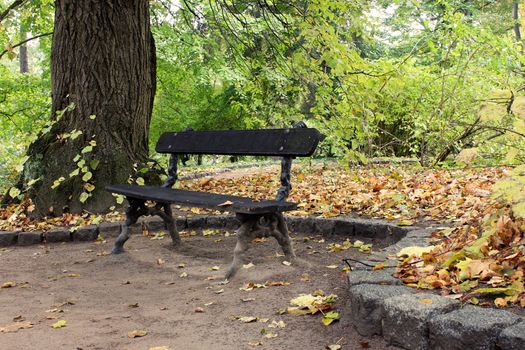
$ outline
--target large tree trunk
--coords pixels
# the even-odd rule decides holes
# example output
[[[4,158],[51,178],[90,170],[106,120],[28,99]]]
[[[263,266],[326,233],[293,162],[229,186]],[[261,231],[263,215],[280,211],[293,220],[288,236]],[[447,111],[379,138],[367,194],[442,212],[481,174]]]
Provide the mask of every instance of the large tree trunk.
[[[52,120],[61,115],[49,131],[43,134],[30,146],[24,172],[24,180],[40,178],[31,193],[39,214],[46,214],[52,206],[54,213],[59,214],[65,210],[78,212],[84,209],[93,212],[101,212],[115,203],[111,195],[104,190],[105,185],[111,183],[125,183],[132,172],[134,164],[140,164],[148,159],[148,134],[155,89],[155,48],[150,29],[148,0],[56,0],[55,24],[51,57],[52,85]],[[76,129],[83,133],[76,139],[67,135]],[[83,192],[91,195],[83,204],[79,199]],[[57,187],[52,190],[53,183],[62,177],[66,179]],[[90,141],[96,144],[91,152],[86,152]],[[82,168],[77,176],[69,176],[78,168]],[[87,180],[88,175],[81,179],[86,172],[92,173],[92,178]],[[84,167],[77,165],[83,158],[85,162]],[[65,108],[74,105],[71,111]]]

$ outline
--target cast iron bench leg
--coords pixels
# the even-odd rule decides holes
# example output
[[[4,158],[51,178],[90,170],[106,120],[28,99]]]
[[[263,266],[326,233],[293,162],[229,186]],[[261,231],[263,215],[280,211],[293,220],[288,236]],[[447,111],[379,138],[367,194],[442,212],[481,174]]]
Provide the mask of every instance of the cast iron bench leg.
[[[171,206],[169,203],[165,203],[164,206],[164,211],[166,215],[166,219],[163,218],[165,222],[166,228],[168,231],[172,239],[173,245],[179,245],[181,242],[181,240],[176,227],[175,220],[173,217]]]
[[[156,215],[162,218],[164,222],[166,228],[171,236],[173,245],[180,245],[181,241],[180,237],[176,228],[175,221],[173,217],[171,206],[169,203],[158,203],[154,208],[149,208],[148,215]]]
[[[122,228],[121,232],[117,238],[111,253],[114,254],[119,254],[124,251],[123,247],[125,242],[130,238],[129,227],[137,222],[138,218],[143,215],[147,213],[148,211],[143,200],[139,200],[134,198],[128,198],[129,205],[125,212],[126,212],[126,219],[125,223]]]
[[[127,198],[130,204],[126,211],[126,220],[121,232],[116,240],[111,254],[118,254],[124,251],[123,247],[125,242],[130,238],[129,227],[137,222],[141,215],[156,215],[162,218],[169,233],[172,239],[173,245],[178,245],[182,242],[176,228],[175,221],[173,217],[171,207],[169,203],[159,203],[153,208],[148,208],[143,200],[140,200],[132,198]]]
[[[291,242],[291,241],[287,227],[287,225],[282,214],[283,213],[277,213],[273,214],[273,218],[277,220],[277,223],[272,223],[271,228],[271,234],[278,242],[282,249],[286,259],[291,262],[296,258]]]
[[[281,247],[285,256],[288,261],[292,262],[296,257],[293,249],[284,217],[280,212],[275,214],[253,215],[237,215],[241,221],[241,225],[237,232],[237,242],[234,251],[234,256],[233,261],[225,277],[228,280],[235,275],[245,261],[245,254],[249,247],[250,242],[257,237],[266,237],[271,236],[275,238]],[[266,224],[260,224],[260,221],[266,222]]]
[[[225,276],[225,279],[228,280],[235,275],[244,262],[246,252],[252,239],[252,233],[260,216],[248,216],[238,215],[238,217],[241,221],[241,225],[237,232],[237,241],[236,245],[234,249],[234,257],[231,265],[228,271]]]

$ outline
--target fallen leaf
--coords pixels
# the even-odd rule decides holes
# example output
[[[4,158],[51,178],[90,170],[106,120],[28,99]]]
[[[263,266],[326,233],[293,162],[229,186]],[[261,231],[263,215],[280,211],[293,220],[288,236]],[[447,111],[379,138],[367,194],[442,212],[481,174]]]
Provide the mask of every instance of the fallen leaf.
[[[11,288],[16,286],[16,282],[10,281],[8,282],[6,282],[0,286],[0,288]]]
[[[220,207],[229,206],[235,203],[232,203],[234,202],[227,200],[229,201],[226,201],[222,203],[217,205],[218,206]]]
[[[267,326],[270,328],[285,328],[286,325],[284,321],[280,320],[281,321],[277,321],[273,320],[271,324]]]
[[[310,281],[310,277],[308,273],[303,273],[300,279],[300,281],[304,282],[308,282]]]
[[[184,278],[188,277],[188,273],[184,272],[179,275],[180,278]]]
[[[198,307],[194,309],[195,313],[204,313],[205,311],[202,307]]]
[[[70,273],[65,276],[69,277],[80,277],[80,274],[78,273]]]
[[[257,284],[250,282],[244,285],[244,286],[239,288],[239,290],[244,291],[250,291],[257,288],[266,288],[268,287],[264,284]]]
[[[254,264],[250,262],[249,264],[244,264],[243,267],[244,269],[248,269],[255,266]]]
[[[378,264],[377,264],[371,269],[375,271],[380,270],[385,268],[385,263],[380,263]]]
[[[143,330],[135,330],[128,332],[128,334],[127,334],[129,338],[143,337],[147,335],[148,333],[147,331]]]
[[[362,348],[368,348],[370,347],[369,342],[370,341],[362,340],[360,341],[359,342]]]
[[[286,261],[282,261],[282,264],[286,266],[290,266],[293,264],[291,262],[284,260]]]
[[[397,254],[398,257],[408,256],[412,256],[421,257],[423,253],[428,253],[432,251],[435,247],[436,246],[419,247],[421,246],[412,246],[410,247],[406,247],[400,250]]]
[[[414,225],[415,221],[411,220],[401,220],[397,222],[397,225],[400,226],[410,226]]]
[[[220,269],[220,267],[218,266],[213,266],[209,268],[209,270],[216,271]]]
[[[57,323],[52,324],[52,328],[57,329],[61,328],[66,327],[67,323],[66,320],[60,320],[56,322]]]
[[[322,319],[322,323],[326,326],[330,325],[333,322],[340,319],[340,313],[336,311],[330,311],[326,313],[325,313]]]
[[[25,329],[32,328],[33,324],[28,321],[24,321],[26,322],[17,322],[1,327],[0,328],[0,333],[11,333],[16,332],[21,329]]]
[[[339,267],[336,265],[329,265],[327,266],[325,267],[327,268],[332,269],[336,269]]]
[[[268,286],[284,286],[292,284],[290,282],[280,281],[272,281],[270,282],[266,282],[265,285]]]
[[[139,303],[138,302],[136,303],[128,304],[128,307],[131,308],[137,308],[139,307]]]
[[[251,323],[257,321],[257,317],[249,316],[239,316],[235,318],[244,323]]]
[[[274,333],[270,331],[267,331],[263,329],[263,330],[267,332],[264,332],[264,334],[261,330],[261,335],[262,333],[264,337],[269,339],[277,337],[279,335],[276,333]]]
[[[432,299],[422,298],[424,299],[418,299],[419,302],[426,304],[431,304],[433,303]]]
[[[168,346],[156,346],[155,347],[151,347],[147,350],[170,350]]]
[[[332,345],[327,345],[327,349],[330,350],[339,350],[341,349],[341,345],[335,344],[330,344]]]

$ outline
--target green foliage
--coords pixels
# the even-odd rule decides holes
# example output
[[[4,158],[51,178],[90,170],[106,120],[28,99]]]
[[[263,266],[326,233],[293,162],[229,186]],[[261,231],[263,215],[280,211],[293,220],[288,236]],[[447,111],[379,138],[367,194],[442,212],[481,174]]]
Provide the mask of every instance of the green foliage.
[[[49,117],[50,103],[50,97],[49,82],[36,75],[14,73],[0,64],[0,182],[0,191],[5,191],[16,179],[17,173],[21,171],[26,149],[36,135],[35,131],[41,128]]]
[[[412,1],[408,0],[376,1],[315,0],[304,2],[195,1],[176,7],[163,0],[151,2],[153,31],[157,48],[157,93],[150,130],[151,145],[165,130],[180,130],[188,126],[198,129],[224,129],[284,126],[301,119],[320,129],[327,137],[323,148],[331,155],[365,164],[369,156],[417,156],[424,163],[431,164],[438,161],[451,166],[502,162],[516,164],[525,160],[525,95],[522,90],[524,57],[522,43],[517,40],[513,30],[512,1]],[[0,43],[7,47],[12,61],[4,55],[0,69],[0,121],[3,127],[0,133],[0,190],[10,188],[15,178],[12,169],[22,162],[25,149],[49,114],[49,65],[50,37],[40,39],[31,46],[32,74],[17,75],[15,66],[18,50],[12,48],[26,32],[28,36],[51,31],[53,4],[51,0],[30,1],[11,13],[0,25]],[[79,154],[88,156],[93,146],[86,144]],[[73,129],[65,138],[75,139],[81,135]],[[79,171],[78,175],[87,178],[89,173]],[[0,8],[5,8],[7,1],[0,1]]]

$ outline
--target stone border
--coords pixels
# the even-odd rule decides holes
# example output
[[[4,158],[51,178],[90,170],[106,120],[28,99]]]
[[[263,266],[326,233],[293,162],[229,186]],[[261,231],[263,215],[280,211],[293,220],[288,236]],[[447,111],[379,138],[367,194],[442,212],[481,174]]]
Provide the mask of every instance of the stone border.
[[[291,231],[303,234],[320,234],[324,236],[341,235],[347,237],[360,239],[370,242],[380,242],[384,245],[391,244],[400,240],[411,232],[410,228],[398,226],[389,222],[378,220],[372,220],[349,218],[339,219],[305,218],[286,216],[286,221]],[[54,243],[74,241],[95,241],[99,236],[106,237],[115,237],[120,233],[122,222],[109,223],[105,222],[98,225],[91,225],[72,230],[68,227],[54,229],[47,231],[34,231],[30,232],[16,231],[0,231],[0,247],[17,245],[22,246],[45,243]],[[237,229],[241,223],[232,215],[212,215],[208,216],[180,217],[175,220],[178,230],[208,228],[231,229]],[[138,223],[132,226],[132,231],[137,230],[144,224],[149,231],[155,232],[164,229],[164,223],[160,218],[154,217],[141,218]]]
[[[361,336],[382,335],[389,344],[412,350],[434,349],[439,350],[497,350],[522,350],[525,343],[525,320],[509,311],[465,305],[454,299],[427,293],[421,293],[416,289],[403,286],[401,281],[393,277],[394,267],[375,271],[356,266],[355,270],[349,272],[347,280],[349,287],[348,308],[351,312],[349,319]],[[407,233],[405,237],[385,249],[372,253],[371,261],[385,260],[387,256],[395,255],[400,249],[410,246],[426,246],[425,239],[430,236],[432,229],[416,229]]]

